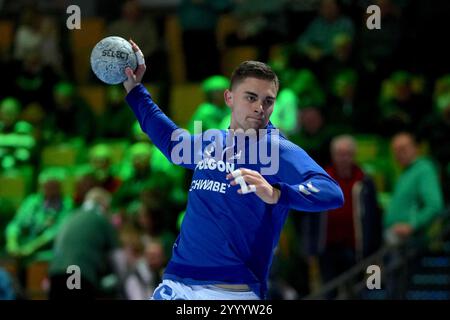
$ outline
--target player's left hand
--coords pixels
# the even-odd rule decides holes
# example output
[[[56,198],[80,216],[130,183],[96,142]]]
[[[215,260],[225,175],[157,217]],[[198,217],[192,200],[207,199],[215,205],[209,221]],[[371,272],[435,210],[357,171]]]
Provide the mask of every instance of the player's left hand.
[[[273,204],[277,203],[281,195],[281,191],[269,184],[265,178],[258,172],[253,170],[241,168],[234,171],[226,176],[227,180],[231,180],[230,185],[234,186],[235,185],[240,184],[241,187],[238,191],[238,193],[243,194],[255,192],[257,196],[261,198],[264,202],[269,204]]]

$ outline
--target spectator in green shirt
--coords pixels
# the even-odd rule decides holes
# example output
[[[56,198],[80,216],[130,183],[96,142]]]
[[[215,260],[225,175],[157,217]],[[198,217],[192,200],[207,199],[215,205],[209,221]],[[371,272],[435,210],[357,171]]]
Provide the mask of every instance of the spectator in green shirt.
[[[49,299],[94,299],[102,296],[101,280],[107,275],[112,274],[114,270],[112,254],[118,246],[118,236],[108,217],[111,199],[111,195],[103,189],[95,187],[89,191],[80,210],[74,213],[61,229],[55,240],[54,251],[54,256],[49,268],[50,280]],[[67,271],[69,266],[78,266],[80,273],[79,283],[81,288],[70,290],[67,285],[69,275]],[[73,285],[78,283],[74,278]]]
[[[64,180],[64,170],[57,168],[48,168],[39,175],[39,183],[41,187],[41,191],[27,197],[24,201],[13,219],[8,225],[6,231],[7,251],[10,255],[18,257],[35,258],[39,252],[50,248],[53,240],[61,225],[69,215],[72,207],[72,202],[70,198],[63,195],[61,182]]]
[[[417,229],[428,224],[443,210],[443,198],[437,170],[430,160],[419,156],[418,147],[413,134],[403,132],[394,136],[392,140],[392,149],[396,160],[403,170],[394,188],[393,194],[385,216],[385,225],[391,240],[405,239],[409,236]]]
[[[334,0],[322,0],[320,5],[319,14],[310,24],[297,41],[298,47],[301,53],[305,55],[310,61],[316,62],[331,54],[333,49],[333,40],[336,35],[344,33],[350,35],[348,36],[353,37],[355,32],[353,22],[347,17],[341,14],[340,1]]]

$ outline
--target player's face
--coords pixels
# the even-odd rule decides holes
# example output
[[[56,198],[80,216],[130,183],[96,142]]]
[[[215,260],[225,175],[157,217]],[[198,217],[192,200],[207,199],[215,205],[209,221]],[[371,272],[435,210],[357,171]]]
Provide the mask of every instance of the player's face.
[[[230,107],[232,112],[230,128],[235,130],[237,129],[241,129],[245,130],[252,129],[258,130],[266,127],[273,111],[275,100],[277,93],[277,89],[275,85],[272,81],[263,80],[255,78],[247,78],[235,86],[232,91],[226,90],[224,94],[226,104]]]

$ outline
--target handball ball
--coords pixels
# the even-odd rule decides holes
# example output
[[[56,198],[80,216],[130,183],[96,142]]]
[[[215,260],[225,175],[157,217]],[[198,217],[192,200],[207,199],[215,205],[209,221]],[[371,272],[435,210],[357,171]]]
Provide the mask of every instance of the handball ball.
[[[137,66],[137,58],[130,43],[126,40],[120,37],[115,36],[111,36],[103,39],[96,44],[91,53],[90,59],[91,67],[96,76],[102,81],[108,84],[118,84],[124,82],[127,78],[125,72],[125,68],[129,66],[132,70],[136,70]]]

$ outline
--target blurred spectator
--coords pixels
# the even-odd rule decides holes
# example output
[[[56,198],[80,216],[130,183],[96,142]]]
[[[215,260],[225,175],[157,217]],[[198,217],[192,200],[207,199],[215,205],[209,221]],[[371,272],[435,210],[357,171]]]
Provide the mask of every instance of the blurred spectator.
[[[141,142],[132,145],[127,152],[131,156],[132,166],[130,176],[125,179],[113,197],[113,207],[117,208],[121,211],[126,211],[127,208],[133,205],[133,203],[139,201],[139,197],[142,191],[149,188],[161,188],[161,186],[155,184],[155,179],[150,167],[152,152],[151,145],[147,143]]]
[[[165,205],[164,202],[160,201],[161,193],[157,190],[147,190],[141,194],[141,203],[138,208],[137,217],[137,229],[139,233],[141,242],[146,246],[153,241],[159,241],[163,248],[165,257],[169,259],[172,253],[172,249],[175,238],[173,232],[176,228],[173,217],[167,216],[169,211]]]
[[[131,300],[148,300],[152,295],[154,290],[159,284],[162,278],[163,269],[167,263],[167,258],[164,252],[162,244],[158,241],[152,241],[145,246],[144,251],[127,273],[124,283],[124,294],[126,299]]]
[[[203,81],[202,86],[203,91],[207,100],[198,106],[188,125],[188,130],[192,133],[194,133],[194,121],[201,121],[203,132],[210,129],[228,129],[228,124],[225,128],[220,126],[224,118],[228,116],[230,112],[224,101],[224,91],[229,88],[229,80],[225,77],[220,75],[216,75],[208,78]]]
[[[113,174],[112,165],[112,153],[110,147],[106,144],[97,144],[90,149],[89,155],[89,159],[91,167],[93,168],[95,177],[98,184],[107,191],[113,194],[119,189],[121,182],[122,181]]]
[[[119,36],[126,39],[131,39],[140,45],[139,46],[144,55],[145,59],[150,62],[152,72],[147,73],[153,77],[156,75],[161,76],[160,68],[166,62],[162,60],[161,53],[162,48],[158,33],[157,25],[152,17],[144,13],[139,0],[125,0],[122,6],[122,11],[120,19],[114,21],[107,27],[107,35],[114,36]]]
[[[60,35],[56,19],[50,16],[44,16],[42,19],[40,31],[42,35],[42,40],[41,45],[43,64],[52,68],[55,73],[62,77],[67,73],[63,68],[63,63],[61,45]]]
[[[18,276],[22,286],[26,287],[26,269],[29,264],[38,260],[48,260],[51,254],[51,249],[53,241],[61,226],[69,216],[72,205],[71,199],[62,194],[62,182],[65,178],[65,173],[63,169],[57,168],[49,168],[40,173],[39,178],[39,192],[28,196],[23,202],[14,217],[7,226],[6,231],[6,249],[9,255],[16,258],[18,263]]]
[[[154,184],[159,185],[161,190],[166,190],[163,192],[170,200],[170,205],[175,207],[174,212],[179,212],[182,207],[184,207],[187,200],[187,193],[185,190],[191,182],[186,180],[186,170],[171,163],[161,151],[154,145],[151,142],[147,135],[141,129],[137,120],[133,126],[133,140],[137,142],[143,142],[150,145],[151,151],[151,161],[150,165],[154,181]],[[125,179],[129,177],[133,174],[131,157],[124,161],[120,171],[120,176]],[[229,119],[228,121],[221,123],[221,127],[229,127]],[[227,120],[227,116],[224,120]]]
[[[399,57],[403,34],[403,22],[401,16],[401,12],[393,0],[376,0],[374,4],[380,6],[381,22],[381,28],[374,30],[368,29],[366,25],[367,15],[360,25],[361,30],[359,47],[360,49],[359,53],[366,72],[370,75],[366,79],[371,83],[366,87],[371,88],[377,88],[382,79],[400,65],[405,57]],[[409,52],[405,54],[409,55]]]
[[[21,13],[20,20],[15,34],[14,45],[14,58],[19,61],[23,60],[28,52],[36,50],[40,51],[42,43],[44,39],[44,34],[43,36],[41,27],[42,21],[42,15],[38,11],[35,6],[27,6]]]
[[[128,0],[123,3],[122,10],[122,14],[121,18],[111,23],[108,28],[107,33],[109,35],[119,36],[128,39],[132,38],[139,46],[145,57],[149,57],[155,50],[158,45],[158,38],[156,26],[152,19],[143,15],[143,11],[138,0]]]
[[[345,129],[348,132],[362,132],[366,133],[376,131],[378,113],[376,109],[364,95],[364,91],[361,89],[359,77],[355,70],[351,69],[346,69],[336,74],[331,84],[331,93],[328,98],[327,105],[324,111],[327,121]]]
[[[336,134],[334,127],[326,124],[320,109],[315,107],[308,107],[303,109],[302,109],[298,116],[298,125],[299,131],[291,136],[291,141],[305,150],[316,162],[322,166],[329,164],[329,144],[332,137]]]
[[[395,186],[385,217],[385,222],[387,241],[394,243],[407,238],[417,229],[427,225],[430,222],[443,210],[443,197],[437,171],[433,163],[429,160],[419,156],[418,146],[413,135],[409,133],[402,132],[394,136],[392,140],[392,150],[396,160],[403,170]]]
[[[53,108],[51,111],[51,117],[48,126],[53,134],[52,138],[53,142],[61,142],[72,139],[80,139],[87,143],[92,142],[95,137],[96,120],[91,108],[77,93],[74,84],[67,82],[59,82],[53,89]]]
[[[39,192],[31,195],[26,198],[20,207],[13,220],[8,224],[6,232],[7,238],[7,250],[10,255],[20,257],[30,257],[39,251],[45,250],[50,248],[53,240],[60,226],[68,216],[72,205],[72,200],[62,194],[62,182],[66,178],[63,169],[55,168],[49,168],[40,173],[39,178],[39,182],[40,188]]]
[[[98,130],[97,135],[99,137],[109,139],[114,139],[131,137],[130,126],[131,128],[135,121],[135,117],[131,109],[126,104],[124,97],[122,86],[111,86],[113,85],[107,87],[106,92],[106,103],[104,111],[98,118],[96,122]]]
[[[349,69],[353,69],[357,72],[361,67],[357,58],[354,52],[354,45],[352,37],[348,34],[344,33],[340,33],[335,35],[333,39],[333,48],[332,53],[324,58],[321,64],[320,70],[318,71],[318,75],[320,79],[324,82],[324,87],[330,87],[335,76],[344,71]]]
[[[319,82],[319,81],[314,73],[308,69],[304,69],[296,70],[292,69],[286,77],[286,87],[292,90],[297,96],[299,100],[299,105],[297,106],[301,109],[305,107],[324,107],[326,100],[326,96],[324,91]]]
[[[8,91],[14,96],[19,98],[22,104],[25,106],[31,103],[39,103],[44,109],[48,110],[52,104],[52,94],[53,86],[58,82],[58,76],[51,67],[45,65],[41,51],[36,47],[25,52],[22,61],[13,63],[11,69],[13,73],[9,86],[7,86]]]
[[[417,85],[417,78],[410,73],[405,71],[398,71],[393,73],[385,83],[380,96],[380,106],[382,117],[383,134],[388,135],[392,135],[400,131],[412,131],[416,133],[418,128],[417,124],[421,122],[426,115],[431,111],[431,102],[428,102],[422,93],[422,85]]]
[[[12,97],[7,97],[0,101],[0,133],[12,133],[16,131],[16,125],[19,119],[20,113],[22,107],[20,103],[16,98]]]
[[[93,188],[86,196],[83,206],[64,224],[57,236],[54,247],[54,257],[49,268],[50,282],[49,299],[89,299],[100,298],[104,296],[104,292],[102,292],[101,279],[113,272],[115,267],[113,261],[113,252],[118,246],[118,240],[116,232],[108,218],[111,198],[110,194],[101,188]],[[72,265],[78,266],[80,270],[80,280],[81,288],[70,290],[67,286],[68,277],[67,268]]]
[[[230,35],[226,40],[226,47],[246,45],[254,46],[260,49],[258,60],[267,61],[270,47],[275,44],[281,43],[287,38],[287,22],[285,12],[287,0],[271,1],[247,0],[238,0],[234,2],[234,6],[232,13],[237,23],[236,32]]]
[[[377,198],[375,186],[371,178],[365,174],[355,161],[356,149],[356,143],[353,137],[348,135],[342,135],[333,138],[330,149],[332,161],[332,165],[325,168],[329,175],[337,181],[344,193],[345,202],[343,207],[320,215],[308,215],[308,219],[321,219],[315,225],[317,230],[310,230],[309,239],[310,246],[316,247],[311,251],[318,253],[322,280],[324,284],[330,281],[342,273],[350,269],[354,264],[373,253],[381,246],[382,220],[377,203]]]
[[[74,185],[74,191],[73,195],[74,209],[80,208],[85,200],[86,195],[93,187],[98,187],[99,183],[97,182],[93,168],[89,166],[83,166],[75,170],[74,174],[75,178]]]
[[[181,0],[178,11],[182,32],[183,47],[186,64],[187,77],[189,81],[200,81],[210,75],[219,73],[220,69],[220,58],[216,41],[216,35],[215,31],[220,13],[227,9],[231,5],[231,0]]]
[[[318,15],[309,25],[304,33],[298,38],[297,43],[299,52],[314,64],[318,62],[327,56],[331,55],[333,51],[333,41],[336,35],[344,33],[353,39],[354,33],[354,26],[352,21],[341,13],[342,8],[339,0],[322,0],[319,9]]]

